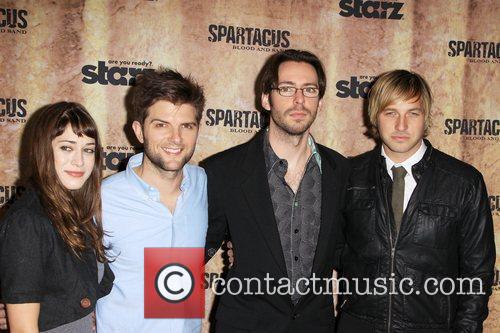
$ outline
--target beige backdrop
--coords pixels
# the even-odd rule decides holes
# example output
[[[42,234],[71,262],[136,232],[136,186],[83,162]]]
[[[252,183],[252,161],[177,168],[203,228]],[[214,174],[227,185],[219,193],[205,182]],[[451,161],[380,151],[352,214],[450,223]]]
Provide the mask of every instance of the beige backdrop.
[[[268,56],[279,49],[294,48],[310,50],[323,59],[327,72],[328,84],[323,108],[314,126],[314,135],[318,141],[346,155],[356,155],[373,147],[373,142],[366,138],[362,115],[364,88],[377,73],[397,68],[405,68],[424,74],[433,89],[435,97],[433,126],[429,138],[436,147],[473,165],[483,173],[487,184],[494,216],[497,244],[500,244],[500,180],[495,175],[498,167],[499,125],[499,29],[500,0],[400,0],[383,3],[378,10],[379,2],[324,0],[235,1],[225,0],[181,1],[165,0],[141,1],[2,1],[0,8],[0,206],[15,194],[17,188],[19,143],[24,124],[32,112],[43,105],[60,100],[74,100],[83,103],[98,121],[105,149],[107,175],[115,172],[118,162],[133,152],[123,129],[126,119],[124,102],[128,81],[138,70],[167,66],[192,74],[205,87],[207,102],[194,162],[249,139],[258,129],[259,115],[255,108],[253,85],[257,73]],[[486,323],[486,332],[500,332],[500,286],[496,269],[495,291],[490,303],[490,315]],[[221,262],[210,262],[209,272],[218,271]],[[207,291],[207,314],[212,297]],[[114,74],[109,77],[104,72],[104,65]],[[234,117],[242,118],[241,125]]]

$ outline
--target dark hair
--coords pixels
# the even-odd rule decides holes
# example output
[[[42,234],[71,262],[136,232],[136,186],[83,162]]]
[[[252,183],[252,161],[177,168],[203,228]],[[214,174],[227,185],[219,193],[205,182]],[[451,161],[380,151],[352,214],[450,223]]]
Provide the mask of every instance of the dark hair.
[[[37,113],[29,145],[31,170],[31,182],[39,193],[42,204],[54,227],[71,251],[78,257],[89,247],[95,251],[99,261],[104,262],[106,258],[102,241],[103,237],[103,230],[101,222],[101,196],[100,192],[102,163],[101,154],[101,147],[96,124],[85,108],[81,104],[70,102],[59,102],[40,109]],[[63,133],[69,124],[74,133],[79,136],[85,135],[95,140],[95,162],[91,174],[81,188],[77,190],[69,190],[61,182],[56,174],[52,142],[55,138]]]
[[[147,109],[157,102],[161,100],[170,102],[174,104],[191,104],[196,110],[196,119],[199,124],[201,119],[205,103],[203,88],[195,82],[191,76],[185,77],[177,71],[167,68],[160,68],[157,70],[145,71],[137,76],[131,102],[134,116],[134,120],[138,120],[142,125],[147,116]]]
[[[268,58],[261,72],[260,81],[260,89],[262,93],[269,94],[278,82],[278,74],[279,66],[286,61],[303,62],[307,63],[314,67],[318,76],[319,94],[320,99],[324,96],[326,88],[326,77],[322,63],[317,56],[307,51],[290,49],[276,53]]]

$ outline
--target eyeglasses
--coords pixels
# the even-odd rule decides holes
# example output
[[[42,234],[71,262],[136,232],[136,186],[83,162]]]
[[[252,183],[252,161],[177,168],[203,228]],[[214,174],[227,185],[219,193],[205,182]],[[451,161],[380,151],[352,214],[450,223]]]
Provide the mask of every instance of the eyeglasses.
[[[273,90],[277,90],[280,95],[284,97],[291,97],[295,95],[297,91],[297,90],[301,90],[303,95],[306,97],[313,98],[318,96],[319,94],[319,88],[315,87],[295,88],[297,87],[291,86],[280,86],[282,87],[270,88]]]

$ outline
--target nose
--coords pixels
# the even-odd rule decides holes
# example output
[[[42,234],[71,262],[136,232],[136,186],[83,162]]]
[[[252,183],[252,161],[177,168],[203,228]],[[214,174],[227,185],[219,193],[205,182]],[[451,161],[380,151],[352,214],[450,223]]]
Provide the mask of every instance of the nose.
[[[405,131],[408,127],[407,120],[405,116],[398,116],[396,126],[396,130],[399,131]]]
[[[294,103],[301,104],[303,104],[305,98],[303,94],[303,90],[301,89],[297,89],[295,93],[293,99],[294,97]]]
[[[173,128],[172,133],[171,131],[170,141],[176,144],[180,144],[182,142],[182,138],[180,129],[176,128]]]
[[[83,151],[77,152],[79,151],[75,151],[75,152],[72,159],[72,165],[79,167],[83,166],[84,162]]]

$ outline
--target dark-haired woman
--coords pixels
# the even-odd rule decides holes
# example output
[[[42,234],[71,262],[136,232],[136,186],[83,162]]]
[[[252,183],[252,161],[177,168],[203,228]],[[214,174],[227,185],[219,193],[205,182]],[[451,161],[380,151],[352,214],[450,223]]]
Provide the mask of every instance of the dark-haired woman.
[[[103,231],[100,218],[101,206],[100,188],[101,172],[100,144],[96,125],[89,113],[80,104],[60,102],[41,109],[34,116],[30,144],[31,184],[23,196],[12,205],[0,226],[0,277],[2,302],[6,303],[8,323],[11,333],[38,332],[92,332],[92,313],[97,299],[110,292],[113,276],[106,263],[105,250],[102,244]]]

